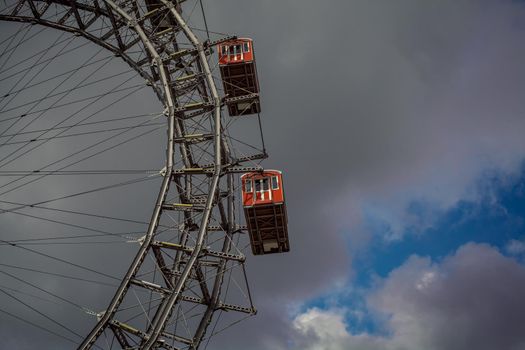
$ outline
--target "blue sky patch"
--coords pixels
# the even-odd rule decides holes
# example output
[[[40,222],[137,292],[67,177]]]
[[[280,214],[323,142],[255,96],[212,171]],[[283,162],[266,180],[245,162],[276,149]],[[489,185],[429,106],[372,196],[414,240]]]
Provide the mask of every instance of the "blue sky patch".
[[[304,310],[314,307],[325,309],[336,307],[343,307],[354,312],[347,315],[346,321],[351,332],[355,334],[364,332],[378,334],[384,331],[375,318],[366,311],[365,295],[377,277],[385,278],[394,269],[400,266],[412,255],[427,256],[434,261],[439,261],[452,254],[460,247],[468,242],[485,243],[498,248],[502,253],[506,253],[506,247],[511,240],[523,241],[525,233],[525,162],[518,176],[510,176],[488,171],[477,183],[479,201],[462,201],[437,217],[432,226],[419,232],[409,227],[400,240],[385,241],[384,237],[390,229],[386,221],[372,220],[367,223],[369,229],[373,230],[374,238],[365,250],[354,255],[353,266],[355,276],[351,282],[352,287],[345,291],[323,296],[304,304]],[[412,216],[427,216],[433,209],[429,204],[422,201],[413,201],[407,209]]]
[[[460,201],[457,205],[440,215],[431,227],[420,232],[416,232],[409,227],[402,237],[404,239],[386,242],[383,238],[385,233],[380,230],[389,228],[387,224],[371,226],[375,229],[373,241],[364,252],[357,254],[353,262],[356,273],[355,283],[364,287],[368,286],[373,276],[387,277],[388,273],[400,265],[411,255],[429,256],[435,261],[453,253],[456,249],[468,242],[486,243],[499,248],[502,252],[511,239],[521,240],[525,234],[525,165],[517,178],[492,173],[488,173],[479,180],[478,185],[480,198],[477,202]],[[407,208],[412,215],[426,215],[430,209],[427,203],[415,201]]]

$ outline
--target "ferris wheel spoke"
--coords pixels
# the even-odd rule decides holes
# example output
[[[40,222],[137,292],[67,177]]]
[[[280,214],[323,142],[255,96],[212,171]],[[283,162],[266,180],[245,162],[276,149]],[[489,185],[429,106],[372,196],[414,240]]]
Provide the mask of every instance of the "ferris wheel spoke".
[[[127,71],[121,72],[92,82],[84,83],[87,79],[81,81],[81,83],[74,87],[59,92],[53,93],[53,90],[45,96],[31,101],[25,102],[23,104],[15,106],[4,110],[0,113],[6,113],[15,110],[19,109],[28,105],[41,103],[46,100],[57,96],[66,95],[66,96],[76,90],[108,80],[127,74],[131,73],[133,71],[129,70]],[[35,114],[52,109],[66,106],[70,104],[74,104],[102,96],[99,94],[95,95],[72,101],[70,101],[65,106],[64,104],[60,105],[53,106],[40,110],[34,111],[30,110],[23,113],[25,117],[29,115]],[[110,61],[111,57],[108,57],[103,60],[105,64]],[[104,65],[95,67],[94,71],[101,69]],[[133,86],[125,88],[127,89],[137,87],[138,85]],[[66,80],[72,78],[69,76],[65,78]],[[32,84],[31,88],[39,84],[38,84]],[[16,91],[20,92],[24,90],[24,88]],[[119,92],[122,90],[117,90],[113,92]],[[83,67],[90,65],[88,64]],[[71,72],[74,73],[75,71]]]
[[[81,76],[78,70],[66,69],[67,74],[40,75],[54,62],[78,45],[65,47],[54,60],[47,60],[69,41],[57,40],[61,46],[53,51],[43,51],[29,60],[23,58],[0,69],[0,74],[14,80],[25,77],[0,100],[4,110],[2,122],[13,125],[0,136],[0,143],[12,153],[0,161],[0,176],[17,176],[1,184],[2,195],[21,195],[56,178],[72,176],[90,179],[95,175],[108,176],[103,185],[31,201],[24,200],[0,201],[8,206],[1,213],[12,213],[65,228],[59,234],[24,237],[15,241],[3,240],[5,247],[25,249],[28,254],[39,254],[31,246],[120,244],[112,236],[122,237],[122,244],[135,244],[138,248],[135,257],[122,277],[114,295],[106,310],[97,313],[98,322],[78,349],[137,347],[143,349],[160,346],[169,349],[196,349],[207,337],[208,326],[214,321],[211,332],[215,333],[224,310],[253,315],[255,311],[245,285],[235,279],[243,274],[245,258],[239,232],[246,229],[237,213],[240,187],[234,178],[240,172],[263,170],[259,162],[266,157],[265,152],[252,154],[247,150],[252,143],[233,139],[236,118],[224,118],[222,111],[229,101],[220,97],[213,75],[219,66],[212,58],[213,46],[228,40],[228,36],[209,29],[202,1],[194,0],[178,4],[164,0],[121,2],[104,0],[97,9],[90,1],[73,3],[8,0],[12,5],[9,14],[0,13],[0,19],[30,21],[85,37],[125,61],[146,83],[127,82],[109,91],[92,89],[128,76],[126,71],[96,77],[96,72],[112,62],[99,54],[88,56],[79,63],[92,77]],[[66,208],[74,199],[136,185],[158,177],[163,178],[149,222],[121,218],[117,215],[102,215]],[[74,167],[79,164],[92,164],[103,156],[108,159],[119,154],[118,148],[158,131],[162,127],[168,131],[165,169],[158,170],[122,169]],[[130,116],[127,120],[103,116],[104,110],[113,108],[115,103],[126,103],[145,86],[150,86],[161,102],[166,120],[158,122],[149,117],[135,124]],[[50,147],[75,139],[84,141],[73,149],[29,170],[18,170],[5,167],[19,165]],[[121,234],[98,226],[107,220],[135,225],[149,225],[144,231],[136,230]],[[21,97],[26,94],[54,83],[43,96]],[[114,182],[107,179],[135,175],[159,175]],[[75,217],[97,220],[88,225],[76,224]],[[193,30],[206,34],[207,41],[199,41]],[[69,109],[68,114],[57,121],[51,117]],[[41,214],[58,213],[66,218],[49,218]],[[78,97],[79,93],[91,90],[97,92]],[[39,126],[46,118],[52,127]],[[11,115],[24,109],[25,117]],[[13,42],[30,43],[16,36]],[[56,256],[56,262],[73,262]],[[66,209],[49,207],[56,202]],[[198,30],[196,23],[203,24],[205,29]],[[106,103],[97,97],[104,97],[112,103]],[[227,294],[233,291],[235,296],[230,300]],[[32,38],[34,32],[29,31],[26,38]]]
[[[68,92],[56,101],[50,106],[36,111],[32,111],[32,108],[42,101],[47,100],[47,96],[36,101],[38,102],[29,110],[20,116],[26,117],[31,115],[38,114],[34,118],[25,125],[15,134],[2,144],[0,146],[2,146],[7,142],[24,130],[33,123],[51,110],[77,104],[78,103],[88,101],[90,102],[79,108],[76,112],[69,115],[63,120],[53,126],[49,129],[53,129],[59,126],[66,121],[71,119],[75,116],[95,103],[101,100],[105,97],[112,94],[132,90],[132,92],[143,87],[142,85],[137,85],[121,88],[121,86],[125,84],[133,78],[132,76],[126,80],[118,85],[118,86],[103,94],[98,94],[93,96],[87,97],[61,104],[56,104],[74,90],[68,90]],[[81,122],[88,119],[99,112],[97,112],[80,121]],[[64,133],[68,129],[60,131],[57,135]],[[18,118],[13,124],[15,124],[23,118]],[[11,153],[12,154],[24,148],[22,147]],[[50,131],[45,131],[40,136],[47,134]],[[2,159],[1,161],[7,158],[8,156]],[[104,63],[110,62],[108,60]],[[87,79],[86,77],[83,81]]]
[[[75,165],[107,152],[121,146],[137,140],[160,129],[159,126],[141,133],[135,136],[130,137],[114,144],[106,147],[89,155],[83,157],[58,168],[56,171],[61,171]],[[147,121],[125,130],[95,143],[91,144],[91,145],[53,162],[46,165],[42,168],[38,169],[39,172],[51,166],[57,164],[103,144],[109,141],[111,142],[115,141],[115,136],[120,136],[130,131],[135,129],[141,125],[147,123]],[[40,180],[48,176],[53,173],[45,174],[3,192],[0,195],[8,193]],[[5,184],[0,186],[0,188],[3,188],[26,178],[31,175],[27,174]],[[35,147],[25,152],[25,154],[37,148],[38,146]],[[47,142],[46,140],[42,142]]]
[[[0,66],[0,71],[7,64],[14,53],[20,46],[24,41],[27,35],[30,31],[30,26],[26,26],[25,30],[22,30],[22,36],[12,47],[11,45],[18,35],[14,35],[0,55],[0,59],[1,58],[6,54],[8,54],[6,58],[3,61]]]
[[[0,307],[0,313],[2,313],[18,320],[22,322],[30,325],[45,332],[72,343],[77,345],[78,341],[70,338],[60,333],[43,326],[39,323],[33,322],[10,312],[2,309]]]
[[[31,241],[33,245],[35,241],[40,241],[44,240],[48,241],[52,239],[78,238],[95,237],[106,237],[110,236],[128,239],[129,235],[133,232],[116,233],[85,226],[74,224],[60,220],[52,219],[29,214],[18,211],[20,209],[14,209],[16,210],[9,211],[9,213],[35,219],[39,221],[44,221],[86,231],[95,232],[99,235],[85,235],[58,237],[48,237],[44,238],[40,237],[37,239],[24,239],[10,240],[11,243],[17,243],[17,245],[23,245],[27,242]]]
[[[10,75],[2,77],[2,79],[8,79],[24,73],[29,70],[39,67],[48,63],[62,56],[69,54],[89,45],[89,41],[84,43],[80,44],[66,50],[65,49],[56,54],[52,57],[37,61],[36,63],[32,62],[29,63],[28,66],[13,73],[10,73]],[[13,69],[33,59],[39,55],[44,54],[50,51],[49,46],[47,48],[35,53],[31,56],[21,60],[14,64],[0,71],[0,75]],[[55,46],[65,43],[67,44],[74,41],[70,36],[65,38],[54,43]],[[70,72],[63,72],[62,75],[68,74]]]
[[[28,85],[22,88],[5,93],[1,98],[0,96],[0,101],[12,95],[12,94],[19,93],[25,90],[44,84],[48,82],[67,75],[72,72],[76,70],[77,68],[70,70],[56,74]],[[111,56],[105,56],[89,63],[83,66],[86,68],[99,63],[107,59],[111,58]],[[11,76],[3,78],[8,80]],[[7,119],[2,119],[0,121],[9,120]],[[65,39],[70,40],[70,37]]]
[[[124,99],[130,96],[143,88],[142,86],[132,88],[130,92],[116,100],[110,103],[98,110],[90,114],[86,117],[77,122],[77,124],[81,123],[87,120],[101,112],[109,108]],[[86,105],[82,107],[72,114],[67,116],[66,118],[57,124],[53,125],[52,129],[59,126],[63,123],[72,118],[87,108],[100,100],[108,94],[101,95],[103,96],[98,96],[95,100],[91,101]],[[36,148],[41,146],[41,144],[34,147],[29,150],[25,151],[8,161],[3,163],[2,166],[9,164],[20,157],[32,151]],[[0,162],[7,159],[21,150],[26,146],[30,144],[29,143],[18,148],[17,149],[1,159],[0,158]],[[113,88],[107,93],[111,93],[130,80],[131,78]],[[58,136],[69,130],[69,128],[63,129],[54,136]],[[48,108],[41,111],[41,114],[46,112],[50,109]],[[44,135],[48,132],[44,132],[40,136]],[[40,115],[35,118],[39,118],[42,114]],[[71,104],[69,102],[66,106]],[[44,143],[48,143],[45,140]]]
[[[63,32],[60,37],[56,39],[54,43],[50,46],[44,50],[42,52],[35,63],[35,65],[31,65],[25,69],[20,72],[25,73],[15,81],[11,88],[4,96],[8,94],[9,98],[6,102],[2,101],[3,105],[0,109],[0,112],[3,112],[6,107],[15,99],[18,93],[12,94],[14,89],[18,88],[18,85],[23,83],[25,79],[41,61],[48,53],[52,51],[54,47],[61,37],[65,35]],[[37,77],[51,64],[53,60],[60,56],[61,53],[73,42],[72,38],[68,38],[68,39],[58,52],[48,59],[47,58],[46,62],[43,67],[41,67],[25,82],[23,87],[19,89],[22,90],[28,85]]]

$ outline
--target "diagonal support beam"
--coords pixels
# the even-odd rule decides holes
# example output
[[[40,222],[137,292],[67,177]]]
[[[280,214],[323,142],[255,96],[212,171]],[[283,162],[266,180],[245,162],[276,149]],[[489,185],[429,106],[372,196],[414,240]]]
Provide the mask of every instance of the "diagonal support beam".
[[[32,0],[27,0],[27,1],[32,12],[34,17],[37,19],[39,19],[41,15],[37,9],[35,5]]]
[[[76,20],[78,25],[79,29],[84,30],[85,28],[85,26],[81,17],[78,11],[75,0],[68,0]]]

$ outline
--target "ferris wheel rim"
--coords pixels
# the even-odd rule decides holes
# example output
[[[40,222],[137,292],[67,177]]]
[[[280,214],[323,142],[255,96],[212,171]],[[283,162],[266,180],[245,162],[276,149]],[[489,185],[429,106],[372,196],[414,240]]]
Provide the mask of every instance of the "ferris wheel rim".
[[[152,76],[123,51],[108,44],[81,28],[68,27],[63,24],[53,22],[36,17],[9,15],[0,14],[0,20],[29,23],[41,25],[64,31],[81,36],[110,51],[121,58],[148,82],[165,108],[165,113],[168,119],[168,155],[166,159],[165,173],[148,230],[147,236],[142,245],[122,282],[120,289],[124,292],[129,281],[129,272],[135,270],[137,265],[144,259],[144,254],[148,249],[153,233],[150,228],[154,228],[157,224],[158,214],[154,213],[162,208],[162,204],[172,179],[174,139],[176,125],[174,119],[175,107],[168,84],[164,63],[149,40],[148,36],[143,32],[139,23],[111,0],[104,0],[115,12],[122,16],[129,27],[133,27],[152,56],[151,64],[156,66],[160,73],[162,84],[159,86],[154,84]],[[198,40],[171,2],[165,0],[161,0],[177,20],[184,32],[192,42],[197,52],[201,64],[205,71],[206,79],[211,91],[212,98],[210,102],[213,108],[215,124],[214,146],[215,154],[214,165],[211,173],[212,179],[212,186],[206,201],[208,217],[213,203],[213,198],[222,170],[222,163],[221,148],[224,146],[221,141],[221,101],[218,95],[214,80],[211,74],[205,54],[205,43]],[[199,257],[208,219],[203,216],[197,244],[192,254],[191,264],[187,264],[186,273],[190,271],[192,266]],[[145,345],[145,349],[154,344],[162,329],[162,324],[166,321],[165,317],[177,301],[177,292],[165,308],[164,319],[159,321],[154,331],[154,337],[149,338]],[[79,347],[86,350],[97,340],[95,336],[98,331],[93,330]],[[115,305],[111,307],[112,302],[109,309],[118,307],[118,302],[123,296],[118,290],[114,297]],[[72,1],[71,8],[82,7],[86,10],[92,10],[83,3]],[[102,316],[102,321],[107,315],[106,322],[111,316],[111,311],[106,310]],[[64,5],[62,1],[53,1],[49,3],[57,3]],[[209,308],[207,313],[216,311]],[[202,340],[203,333],[199,336]],[[33,0],[28,0],[31,4]]]

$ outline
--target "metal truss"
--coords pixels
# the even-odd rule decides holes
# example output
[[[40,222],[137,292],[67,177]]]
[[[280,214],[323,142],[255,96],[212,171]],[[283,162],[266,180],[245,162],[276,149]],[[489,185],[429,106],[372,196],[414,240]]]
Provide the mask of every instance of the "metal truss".
[[[118,344],[122,349],[197,349],[205,337],[214,313],[219,310],[252,314],[256,313],[247,284],[243,286],[245,293],[244,304],[229,303],[223,300],[226,273],[236,273],[245,279],[244,266],[245,257],[235,245],[236,238],[243,227],[236,222],[235,207],[235,173],[262,170],[252,162],[267,157],[264,153],[235,158],[226,134],[221,109],[227,101],[219,97],[208,61],[214,45],[231,37],[214,42],[200,41],[187,24],[183,15],[184,0],[6,0],[0,15],[0,20],[24,22],[51,27],[81,36],[114,53],[141,75],[152,88],[163,105],[167,121],[166,167],[162,171],[163,179],[147,231],[140,241],[140,247],[107,309],[98,315],[98,321],[78,349],[112,348]]]

